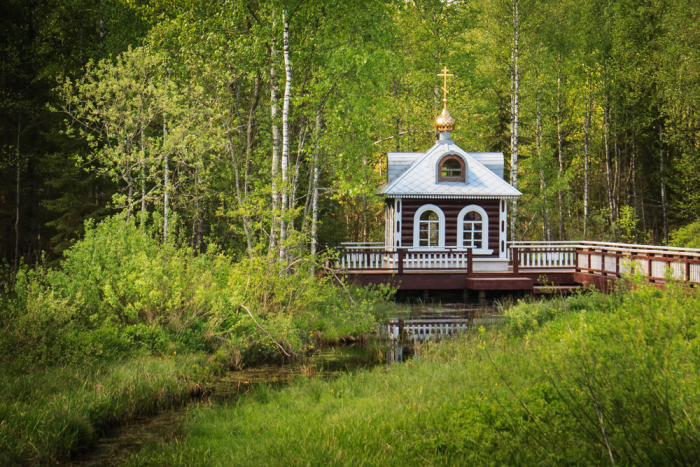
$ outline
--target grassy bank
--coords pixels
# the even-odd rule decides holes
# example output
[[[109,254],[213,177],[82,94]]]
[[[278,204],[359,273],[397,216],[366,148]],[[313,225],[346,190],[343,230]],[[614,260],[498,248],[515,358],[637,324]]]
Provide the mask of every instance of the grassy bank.
[[[700,395],[698,340],[700,298],[674,286],[665,292],[641,287],[634,292],[608,296],[589,294],[555,302],[522,304],[509,311],[511,323],[501,329],[477,331],[458,340],[426,346],[422,356],[411,363],[346,375],[331,381],[301,379],[279,392],[262,386],[233,406],[196,410],[188,422],[188,436],[181,444],[152,446],[129,460],[128,465],[417,465],[612,465],[697,464],[700,458]]]
[[[202,355],[182,355],[177,353],[161,357],[141,357],[118,363],[98,365],[59,367],[19,373],[15,370],[0,369],[0,465],[13,465],[17,463],[45,463],[66,457],[90,446],[105,428],[127,422],[131,419],[181,405],[200,393],[206,382],[219,368],[215,361]]]

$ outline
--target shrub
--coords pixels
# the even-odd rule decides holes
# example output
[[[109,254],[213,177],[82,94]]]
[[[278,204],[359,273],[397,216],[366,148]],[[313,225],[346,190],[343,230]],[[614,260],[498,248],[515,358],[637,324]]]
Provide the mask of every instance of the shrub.
[[[6,331],[0,337],[0,352],[18,361],[39,365],[77,362],[83,359],[110,359],[136,352],[162,354],[177,348],[211,352],[222,346],[236,345],[236,351],[248,361],[268,360],[282,355],[277,342],[289,351],[303,349],[309,340],[308,330],[322,327],[330,335],[361,334],[374,328],[377,303],[384,303],[393,291],[389,289],[372,290],[334,285],[330,277],[318,278],[314,272],[317,259],[302,256],[291,262],[272,261],[264,257],[248,258],[236,263],[212,245],[203,254],[176,243],[162,244],[156,231],[116,215],[99,224],[87,223],[85,238],[66,251],[64,262],[56,269],[22,269],[0,303],[0,325]]]

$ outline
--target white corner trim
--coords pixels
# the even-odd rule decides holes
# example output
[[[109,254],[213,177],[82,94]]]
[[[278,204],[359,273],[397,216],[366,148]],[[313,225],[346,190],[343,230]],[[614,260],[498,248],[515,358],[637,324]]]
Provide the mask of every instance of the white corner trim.
[[[474,254],[491,254],[493,250],[488,249],[489,235],[489,219],[485,210],[481,207],[477,205],[470,205],[463,208],[460,212],[457,218],[457,245],[459,248],[463,248],[464,230],[463,220],[466,214],[473,211],[478,212],[482,217],[482,224],[483,228],[482,233],[482,240],[483,244],[481,249],[474,249]]]
[[[397,248],[402,246],[401,237],[402,237],[403,221],[402,212],[403,204],[401,198],[394,199],[394,207],[395,217],[392,228],[394,231],[394,239],[392,247],[396,247]]]
[[[507,204],[505,200],[501,200],[499,203],[499,223],[498,227],[499,233],[499,242],[498,246],[499,254],[499,258],[503,259],[507,259],[507,226],[506,228],[507,220]]]
[[[413,248],[425,249],[436,248],[436,247],[419,247],[420,227],[420,216],[426,211],[431,210],[437,213],[439,220],[439,239],[438,248],[445,248],[445,226],[446,224],[444,212],[437,206],[432,204],[427,204],[420,207],[416,212],[414,216],[413,233]]]

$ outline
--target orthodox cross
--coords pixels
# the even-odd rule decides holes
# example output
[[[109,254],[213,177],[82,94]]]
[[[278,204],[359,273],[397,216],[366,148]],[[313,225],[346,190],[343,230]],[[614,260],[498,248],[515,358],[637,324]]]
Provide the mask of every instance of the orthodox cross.
[[[437,74],[438,77],[443,77],[444,79],[444,85],[442,88],[443,92],[444,90],[444,95],[443,99],[444,107],[446,108],[448,90],[447,92],[447,77],[451,77],[455,75],[451,74],[448,73],[449,70],[445,67],[444,67],[441,74]]]

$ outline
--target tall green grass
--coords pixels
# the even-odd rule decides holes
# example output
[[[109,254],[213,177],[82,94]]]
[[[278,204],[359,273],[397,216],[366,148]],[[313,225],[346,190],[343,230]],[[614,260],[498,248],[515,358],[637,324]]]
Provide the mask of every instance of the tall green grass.
[[[0,368],[0,465],[12,465],[16,463],[45,463],[66,457],[90,446],[105,428],[127,422],[134,417],[151,414],[180,405],[199,393],[213,370],[211,363],[201,355],[188,355],[173,354],[159,358],[145,357],[126,362],[80,367],[61,367],[20,374]]]
[[[155,445],[129,459],[127,465],[425,465],[697,465],[700,461],[700,392],[698,338],[700,300],[696,292],[671,284],[665,292],[640,286],[634,291],[605,296],[593,293],[545,303],[522,303],[508,311],[512,322],[498,329],[475,331],[463,338],[425,346],[420,357],[413,362],[346,375],[334,380],[300,379],[281,391],[259,389],[233,405],[196,410],[188,423],[188,434],[184,442],[171,445]]]

